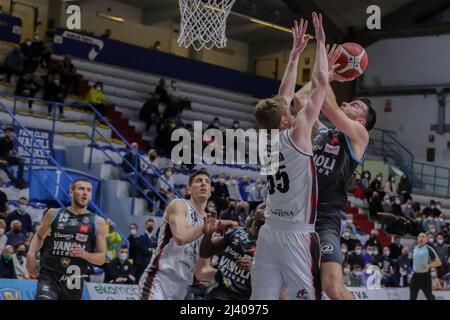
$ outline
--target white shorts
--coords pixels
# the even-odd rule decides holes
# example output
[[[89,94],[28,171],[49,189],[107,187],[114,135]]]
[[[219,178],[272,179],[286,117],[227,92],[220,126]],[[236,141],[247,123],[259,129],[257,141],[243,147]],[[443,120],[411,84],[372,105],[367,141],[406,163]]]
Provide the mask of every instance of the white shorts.
[[[262,226],[258,237],[255,256],[251,274],[252,290],[251,300],[278,300],[281,289],[288,288],[286,300],[321,300],[320,275],[320,246],[318,234],[314,232],[314,227],[302,226],[304,230],[295,230],[296,225],[287,227],[280,228],[269,222]]]
[[[163,271],[147,268],[140,278],[139,285],[139,296],[140,300],[184,300],[186,296],[189,286],[184,279],[175,278],[171,275],[166,273]]]

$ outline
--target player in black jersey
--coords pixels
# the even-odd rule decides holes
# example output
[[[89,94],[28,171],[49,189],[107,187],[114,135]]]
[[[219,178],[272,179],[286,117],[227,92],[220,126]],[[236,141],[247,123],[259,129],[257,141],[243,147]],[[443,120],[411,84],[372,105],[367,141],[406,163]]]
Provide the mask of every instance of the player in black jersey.
[[[212,289],[206,298],[212,300],[249,300],[251,295],[251,279],[250,275],[252,259],[256,250],[256,243],[260,228],[265,222],[264,210],[265,204],[261,204],[257,208],[254,216],[250,222],[248,227],[239,227],[229,231],[222,237],[212,240],[213,228],[209,228],[207,233],[205,233],[200,246],[200,258],[196,271],[196,278],[200,281],[210,281],[215,279],[217,286]],[[219,255],[219,261],[217,269],[211,267],[210,262],[211,255]]]
[[[352,294],[344,287],[342,279],[341,252],[340,247],[340,211],[343,211],[347,203],[346,187],[355,169],[364,159],[369,141],[369,131],[374,127],[376,120],[376,114],[369,100],[365,98],[354,100],[348,103],[344,102],[339,106],[331,86],[329,84],[322,112],[336,128],[329,129],[319,121],[316,122],[313,144],[314,159],[318,180],[318,208],[316,224],[316,230],[319,234],[321,245],[321,280],[322,288],[331,299],[353,299]],[[341,82],[354,80],[344,78],[334,71],[338,66],[336,62],[341,50],[335,44],[328,52],[328,56],[330,71],[329,81],[337,81]],[[294,100],[295,108],[299,111],[309,98],[311,84],[309,83],[297,92]]]
[[[84,284],[84,278],[88,277],[90,264],[99,265],[104,264],[106,252],[106,224],[104,219],[87,210],[92,197],[92,185],[87,179],[78,179],[71,184],[70,191],[72,202],[69,208],[49,209],[43,217],[43,222],[39,230],[34,236],[31,242],[27,259],[27,270],[32,278],[38,278],[35,300],[81,300]],[[37,266],[36,253],[41,250],[40,267],[39,273]]]

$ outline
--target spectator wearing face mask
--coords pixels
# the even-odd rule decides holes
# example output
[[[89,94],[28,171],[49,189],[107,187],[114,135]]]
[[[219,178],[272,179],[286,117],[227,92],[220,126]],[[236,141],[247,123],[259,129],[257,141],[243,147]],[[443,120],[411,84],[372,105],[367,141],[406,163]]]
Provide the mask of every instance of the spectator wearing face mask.
[[[356,245],[355,249],[350,255],[348,262],[352,267],[353,268],[355,268],[355,265],[360,265],[358,266],[364,265],[364,261],[362,255],[362,246],[358,244],[359,245]]]
[[[383,209],[381,200],[380,196],[378,192],[374,191],[371,198],[368,200],[369,204],[369,216],[372,220],[376,220],[380,219],[379,215],[378,214],[379,212],[383,212]]]
[[[440,217],[442,215],[442,211],[441,210],[442,206],[440,201],[437,201],[433,212],[433,217]]]
[[[228,188],[225,182],[225,174],[221,173],[218,177],[217,181],[213,182],[212,187],[212,198],[217,205],[218,207],[218,212],[221,212],[226,209],[228,201],[230,197],[228,190]]]
[[[448,256],[448,246],[444,244],[444,238],[442,234],[438,234],[436,238],[436,242],[433,246],[437,254],[441,261],[446,261]]]
[[[250,186],[249,191],[248,200],[250,203],[250,211],[252,211],[260,204],[265,201],[266,196],[267,194],[266,189],[263,188],[262,180],[258,179]]]
[[[106,115],[106,109],[107,99],[104,93],[103,84],[102,82],[96,82],[90,89],[85,99],[87,103],[92,105],[95,110],[97,110],[104,118]]]
[[[396,196],[394,202],[392,205],[392,209],[391,214],[386,214],[386,232],[397,235],[403,235],[407,233],[411,228],[411,222],[404,216],[402,211],[400,197]]]
[[[348,264],[349,257],[350,255],[348,251],[347,245],[345,243],[341,243],[341,252],[342,262],[341,260],[342,265],[344,265]]]
[[[403,175],[400,179],[397,190],[398,194],[402,197],[402,201],[405,202],[409,199],[411,199],[412,187],[409,177],[407,175]]]
[[[22,223],[18,220],[13,220],[10,224],[10,231],[6,233],[7,238],[8,236],[7,245],[15,246],[19,243],[24,243],[27,241],[27,237],[22,232]]]
[[[172,167],[167,167],[164,173],[164,180],[160,178],[158,181],[158,187],[160,194],[163,199],[163,200],[160,201],[160,205],[159,207],[161,211],[165,211],[164,210],[167,204],[175,198],[175,196],[172,190],[173,187],[174,189],[174,180],[172,174]]]
[[[24,170],[24,160],[16,154],[18,153],[14,149],[14,129],[11,127],[6,127],[4,130],[5,135],[0,138],[0,167],[7,175],[9,179],[13,182],[16,187],[22,189],[26,187],[26,183],[23,178]],[[15,177],[10,167],[13,165],[17,165],[18,167],[17,177]]]
[[[427,223],[427,228],[424,227],[424,231],[429,235],[432,235],[434,239],[438,232],[438,229],[436,225],[437,223],[435,221],[431,221],[428,225]]]
[[[360,241],[359,240],[352,237],[351,235],[350,228],[346,227],[343,231],[340,242],[342,243],[340,244],[345,244],[348,249],[348,251],[352,252],[359,243],[360,245]]]
[[[117,257],[110,262],[107,266],[105,272],[105,283],[128,284],[136,284],[136,279],[134,275],[133,264],[129,260],[129,252],[127,246],[123,245],[119,250]]]
[[[228,191],[230,196],[230,199],[236,201],[242,201],[242,199],[239,188],[238,180],[236,176],[234,175],[233,175],[230,180],[227,184]]]
[[[207,128],[208,129],[215,129],[220,130],[220,119],[217,117],[215,117],[211,123]]]
[[[388,180],[385,182],[384,187],[384,191],[386,195],[392,196],[396,196],[397,194],[397,186],[395,183],[396,180],[395,175],[391,175],[393,174],[389,175]]]
[[[359,287],[362,285],[361,276],[362,272],[361,267],[359,264],[357,264],[353,266],[352,274],[351,272],[350,277],[350,286],[353,287]]]
[[[365,170],[366,171],[363,171],[361,175],[360,186],[364,192],[366,196],[367,199],[369,199],[371,195],[370,188],[371,174],[369,171]]]
[[[430,274],[431,274],[432,284],[432,290],[441,291],[439,290],[444,290],[444,286],[442,281],[439,279],[437,270],[434,268],[432,268]]]
[[[345,264],[343,267],[343,281],[345,286],[347,286],[347,287],[352,285],[351,280],[351,269],[349,264]]]
[[[22,54],[19,49],[20,48],[14,48],[13,51],[6,56],[4,61],[2,73],[6,73],[6,80],[8,83],[11,82],[11,76],[14,74],[20,75],[23,73],[24,69],[24,59]]]
[[[382,187],[383,185],[383,177],[382,173],[378,173],[375,178],[375,179],[371,181],[369,188],[372,191],[370,192],[376,191],[381,194],[382,192],[384,197],[384,192]]]
[[[35,94],[39,91],[40,87],[37,80],[34,77],[32,73],[26,73],[20,77],[17,83],[16,88],[14,93],[16,96],[20,96],[28,98],[34,98]],[[33,100],[29,100],[28,103],[29,109],[30,114],[32,111]]]
[[[237,215],[236,202],[237,201],[231,200],[228,205],[228,206],[225,210],[220,213],[219,218],[222,220],[234,220]]]
[[[408,266],[406,265],[401,265],[398,270],[394,271],[394,272],[390,280],[386,286],[391,287],[409,287],[410,274],[409,273]]]
[[[166,121],[155,140],[155,145],[162,155],[164,156],[164,155],[170,158],[171,156],[172,149],[179,143],[175,141],[171,141],[172,133],[179,127],[176,120],[175,119],[171,119],[167,121]]]
[[[134,197],[138,196],[138,187],[141,186],[141,179],[138,173],[140,173],[142,168],[141,164],[141,160],[139,154],[139,145],[136,141],[131,143],[131,148],[127,148],[127,152],[123,158],[121,166],[124,173],[124,177],[131,183],[131,189],[130,196]]]
[[[390,251],[390,258],[395,260],[399,259],[398,258],[402,253],[403,246],[401,245],[399,236],[395,235],[392,239],[392,241],[389,247]]]
[[[360,277],[361,279],[361,284],[362,286],[366,286],[370,285],[368,283],[369,278],[374,274],[375,270],[376,267],[372,264],[367,263]],[[374,282],[373,284],[375,284]]]
[[[405,265],[407,266],[409,272],[411,270],[412,266],[412,253],[411,253],[409,248],[407,247],[403,247],[405,248],[402,248],[401,254],[398,258],[397,260],[397,264],[398,266]]]
[[[152,255],[154,251],[157,247],[157,238],[152,234],[153,232],[155,223],[153,219],[148,219],[146,222],[146,229],[145,233],[138,237],[137,242],[138,246],[135,263],[134,263],[136,270],[135,278],[139,279],[147,266],[150,262]]]
[[[47,116],[52,116],[53,108],[54,104],[50,102],[58,103],[59,113],[59,118],[64,118],[64,113],[63,104],[66,97],[66,89],[61,80],[61,77],[59,73],[49,73],[44,84],[44,89],[43,100],[49,101],[48,106],[48,111]]]
[[[434,200],[430,200],[429,204],[423,209],[422,214],[425,218],[432,217],[434,216],[436,207],[435,209],[436,204]]]
[[[11,225],[11,222],[15,220],[20,221],[22,226],[21,231],[27,238],[27,242],[31,242],[31,239],[33,235],[33,228],[32,221],[31,217],[29,213],[27,213],[28,207],[28,199],[22,196],[18,201],[17,209],[10,213],[6,219],[6,226],[7,224],[6,232],[10,231],[10,228],[7,227]]]
[[[16,279],[15,269],[13,261],[14,248],[10,245],[6,245],[1,255],[0,260],[0,279]]]
[[[370,233],[370,237],[365,244],[367,247],[367,245],[371,245],[377,249],[377,254],[382,252],[382,247],[381,243],[379,239],[379,231],[376,229],[372,229]]]
[[[35,72],[37,65],[36,66],[34,61],[35,53],[35,49],[33,46],[33,42],[31,38],[27,38],[21,45],[20,49],[23,55],[24,67],[25,72]]]
[[[15,252],[13,255],[13,261],[15,272],[17,279],[21,280],[25,280],[30,279],[29,273],[28,272],[26,268],[26,260],[27,262],[26,253],[26,248],[24,243],[20,243],[15,246]]]
[[[369,244],[370,245],[366,245],[366,248],[362,255],[363,261],[363,265],[365,265],[370,264],[370,265],[374,264],[375,261],[374,256],[374,252],[375,248],[374,246]]]
[[[129,225],[129,228],[130,234],[127,239],[129,243],[129,259],[130,259],[134,262],[136,258],[137,252],[137,234],[138,228],[137,224],[133,223]]]
[[[382,271],[383,270],[384,272],[388,272],[390,267],[395,265],[395,264],[394,260],[390,258],[390,251],[389,247],[384,247],[383,249],[383,253],[379,262],[378,265]]]
[[[1,253],[6,245],[8,238],[5,234],[6,230],[6,224],[4,220],[0,219],[0,253]]]

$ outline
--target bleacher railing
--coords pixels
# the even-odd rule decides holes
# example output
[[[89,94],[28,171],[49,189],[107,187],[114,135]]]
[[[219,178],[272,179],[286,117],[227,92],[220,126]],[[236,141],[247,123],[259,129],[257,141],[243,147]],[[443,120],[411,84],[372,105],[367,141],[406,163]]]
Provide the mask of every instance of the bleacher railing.
[[[42,146],[41,142],[36,140],[35,138],[23,124],[16,117],[14,113],[10,112],[6,106],[0,100],[0,108],[6,113],[10,116],[15,126],[19,126],[26,134],[28,138],[32,141],[32,145],[31,152],[34,152],[34,148],[37,148],[42,151],[53,165],[71,182],[75,181],[61,166],[51,154],[51,153]],[[49,166],[45,167],[32,161],[26,165],[32,177],[35,167],[42,169],[48,172]],[[94,208],[94,212],[103,218],[108,219],[107,215],[100,209],[94,201],[91,201],[90,205]],[[54,180],[54,182],[64,194],[67,198],[71,198],[70,197],[66,190],[60,185],[58,181]],[[129,246],[127,238],[120,230],[116,229],[120,235],[124,243]],[[57,196],[53,195],[53,199],[58,202],[61,207],[65,206]],[[41,181],[41,185],[42,183],[52,195],[52,193],[48,187],[46,183]],[[25,149],[27,148],[16,138],[16,141]],[[40,178],[37,174],[35,178]],[[50,178],[53,175],[49,175]]]
[[[381,156],[385,162],[396,166],[411,178],[413,187],[416,192],[424,193],[429,195],[450,197],[450,168],[415,161],[414,156],[407,148],[400,143],[396,137],[396,133],[392,131],[374,128],[371,132],[368,152],[373,155]]]

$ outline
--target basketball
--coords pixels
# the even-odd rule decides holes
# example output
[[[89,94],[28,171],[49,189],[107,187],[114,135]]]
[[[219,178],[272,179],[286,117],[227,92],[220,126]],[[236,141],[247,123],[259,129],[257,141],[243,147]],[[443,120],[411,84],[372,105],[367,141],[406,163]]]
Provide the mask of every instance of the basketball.
[[[359,76],[363,74],[366,69],[368,65],[368,55],[363,47],[356,43],[345,43],[341,45],[341,54],[337,62],[340,66],[335,71],[346,78],[354,78]]]

